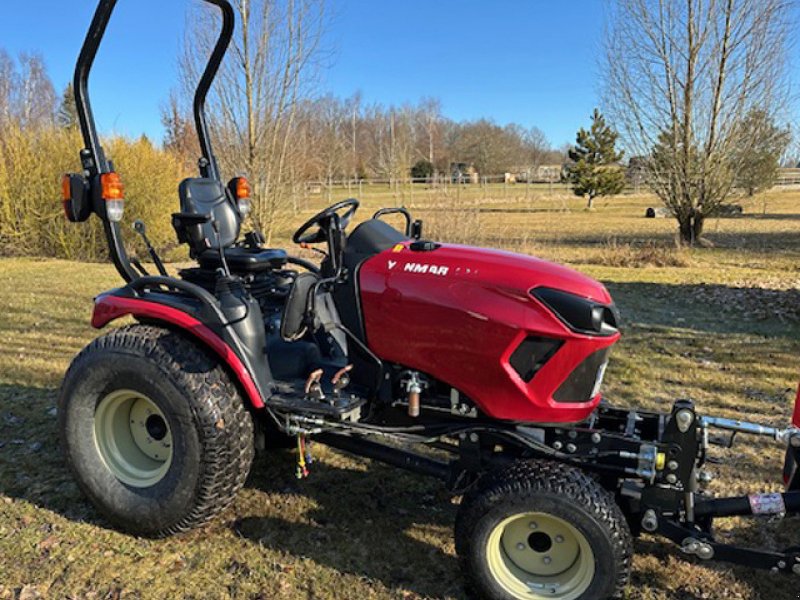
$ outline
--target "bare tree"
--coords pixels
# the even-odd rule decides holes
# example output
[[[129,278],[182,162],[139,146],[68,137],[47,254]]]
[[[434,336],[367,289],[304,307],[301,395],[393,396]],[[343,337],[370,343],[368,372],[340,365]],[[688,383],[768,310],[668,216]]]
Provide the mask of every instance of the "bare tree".
[[[51,125],[54,121],[57,103],[57,98],[55,90],[49,77],[42,57],[37,54],[22,53],[19,57],[21,71],[15,93],[15,104],[18,120],[24,126],[33,127],[41,125]]]
[[[13,91],[17,83],[17,75],[14,64],[11,58],[4,49],[0,49],[0,127],[6,124],[10,121],[12,114],[12,97]]]
[[[239,0],[235,3],[238,27],[227,58],[221,69],[208,104],[221,166],[229,174],[248,173],[253,187],[254,205],[253,217],[255,226],[262,230],[268,241],[293,208],[289,185],[298,148],[292,145],[299,102],[309,95],[315,65],[320,56],[320,40],[325,16],[323,0]],[[191,93],[215,41],[219,18],[216,11],[199,6],[187,29],[184,55],[181,66],[185,94]]]
[[[612,11],[611,25],[606,37],[605,98],[607,110],[629,154],[645,157],[651,187],[678,220],[680,237],[684,243],[695,244],[702,234],[705,220],[731,197],[737,171],[749,145],[755,142],[741,126],[747,114],[756,107],[773,117],[783,108],[787,95],[785,72],[787,20],[790,9],[788,0],[617,0]]]
[[[528,161],[528,166],[534,170],[544,163],[551,151],[551,146],[544,132],[536,126],[533,126],[523,133],[523,140],[527,155]]]

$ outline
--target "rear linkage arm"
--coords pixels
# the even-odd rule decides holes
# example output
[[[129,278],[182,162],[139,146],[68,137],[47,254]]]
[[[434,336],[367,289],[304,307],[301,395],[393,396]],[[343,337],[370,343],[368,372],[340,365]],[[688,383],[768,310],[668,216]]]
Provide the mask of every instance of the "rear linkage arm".
[[[708,498],[699,490],[700,484],[710,482],[710,477],[699,469],[703,466],[710,441],[709,432],[711,428],[732,432],[732,437],[739,433],[768,437],[789,447],[792,452],[800,452],[800,431],[796,428],[781,429],[735,420],[697,416],[690,401],[677,401],[664,423],[664,428],[658,440],[659,452],[665,452],[665,463],[650,485],[629,481],[623,485],[622,496],[628,498],[632,513],[641,515],[641,528],[647,531],[660,534],[679,545],[683,553],[696,556],[702,560],[718,560],[781,573],[800,575],[800,547],[774,552],[743,548],[717,542],[710,533],[713,518],[768,515],[780,517],[800,513],[800,491],[721,498]],[[730,446],[732,439],[724,445]]]

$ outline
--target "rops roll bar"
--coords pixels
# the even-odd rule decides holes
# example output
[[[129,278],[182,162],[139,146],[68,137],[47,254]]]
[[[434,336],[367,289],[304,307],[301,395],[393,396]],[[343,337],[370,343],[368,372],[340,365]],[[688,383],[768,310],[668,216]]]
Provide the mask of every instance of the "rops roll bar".
[[[76,66],[73,84],[78,118],[85,147],[80,154],[82,167],[93,188],[97,187],[96,182],[101,174],[110,172],[112,168],[105,156],[99,139],[88,93],[88,78],[98,50],[118,0],[100,0],[82,47]],[[220,180],[218,165],[212,147],[205,112],[206,97],[215,78],[233,35],[235,19],[234,10],[228,0],[203,0],[220,8],[222,15],[222,29],[196,90],[193,105],[195,123],[201,148],[200,171],[201,176]],[[121,239],[119,223],[109,222],[102,211],[95,211],[103,221],[112,260],[120,273],[127,282],[139,276],[132,268]]]

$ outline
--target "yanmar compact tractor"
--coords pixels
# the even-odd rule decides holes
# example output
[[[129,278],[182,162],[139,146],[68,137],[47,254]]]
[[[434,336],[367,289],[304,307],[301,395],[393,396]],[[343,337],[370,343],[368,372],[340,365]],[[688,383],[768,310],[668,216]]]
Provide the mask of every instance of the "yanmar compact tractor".
[[[299,476],[305,473],[303,449],[306,439],[439,479],[461,500],[455,527],[456,549],[470,588],[479,598],[586,600],[617,596],[629,576],[633,536],[645,531],[665,537],[697,560],[720,560],[800,578],[800,547],[777,552],[736,547],[714,539],[711,526],[717,517],[793,514],[800,508],[800,397],[791,426],[783,429],[701,415],[690,401],[678,401],[665,413],[616,408],[601,399],[600,387],[612,347],[620,338],[617,309],[603,285],[572,270],[528,256],[423,240],[422,223],[400,208],[383,209],[347,232],[360,203],[348,199],[317,213],[293,234],[296,245],[324,244],[320,265],[264,246],[259,232],[240,233],[250,206],[249,182],[240,177],[223,184],[204,115],[205,99],[234,32],[234,12],[228,0],[205,0],[221,10],[222,32],[195,93],[194,114],[200,144],[199,175],[179,184],[179,210],[171,216],[178,240],[187,245],[196,265],[170,277],[138,221],[135,226],[149,251],[157,276],[126,253],[120,224],[124,209],[124,186],[100,145],[87,94],[87,77],[117,0],[100,0],[77,64],[74,87],[85,149],[80,152],[81,172],[63,177],[63,201],[67,219],[80,223],[94,214],[103,224],[110,255],[125,284],[96,297],[92,323],[97,329],[128,315],[137,321],[93,340],[72,362],[60,392],[59,417],[63,448],[81,489],[110,522],[135,535],[166,536],[200,526],[226,508],[247,478],[256,447],[296,438]],[[769,437],[787,448],[782,493],[719,498],[704,492],[708,477],[703,468],[713,429]],[[406,219],[404,232],[381,219],[396,212]]]

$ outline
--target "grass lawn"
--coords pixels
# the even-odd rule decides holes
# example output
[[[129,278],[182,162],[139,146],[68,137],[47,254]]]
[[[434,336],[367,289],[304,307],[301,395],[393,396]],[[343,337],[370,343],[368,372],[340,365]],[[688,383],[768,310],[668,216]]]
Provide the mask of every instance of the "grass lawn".
[[[281,451],[258,458],[246,487],[223,517],[202,530],[160,541],[133,538],[110,529],[81,495],[65,470],[56,435],[55,396],[70,358],[97,333],[88,325],[93,295],[120,282],[111,266],[36,259],[1,259],[0,264],[0,538],[0,598],[210,598],[395,599],[464,597],[452,542],[452,526],[456,507],[436,482],[319,447],[310,480],[295,480],[293,454]],[[568,263],[606,283],[623,313],[624,334],[606,375],[606,397],[621,405],[667,409],[674,398],[693,398],[702,412],[787,425],[800,368],[800,193],[778,193],[746,205],[746,217],[709,221],[706,232],[716,247],[690,252],[668,249],[675,227],[671,220],[642,218],[652,198],[628,196],[599,202],[596,212],[583,212],[579,200],[538,191],[532,195],[512,190],[488,199],[480,195],[435,197],[419,192],[403,199],[436,229],[482,245],[505,247]],[[686,563],[677,550],[647,535],[638,541],[627,599],[753,598],[786,600],[798,598],[798,581],[725,565]],[[780,490],[781,448],[740,436],[733,451],[713,451],[716,492],[729,494]],[[719,521],[720,538],[776,549],[800,543],[800,519],[775,522]],[[321,197],[295,218],[298,223],[327,202]],[[367,209],[396,198],[368,196]],[[658,263],[674,266],[646,266],[654,253]],[[645,241],[655,239],[660,246],[650,249]]]

